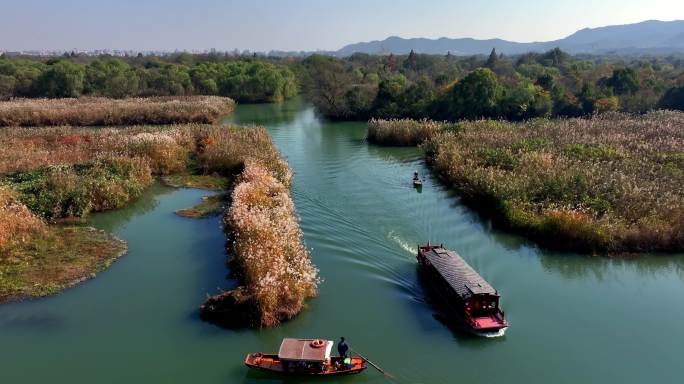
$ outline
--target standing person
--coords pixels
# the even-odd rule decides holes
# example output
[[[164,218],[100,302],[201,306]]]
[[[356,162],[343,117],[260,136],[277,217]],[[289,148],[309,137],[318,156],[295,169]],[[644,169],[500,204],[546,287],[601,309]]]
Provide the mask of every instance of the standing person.
[[[341,337],[339,343],[338,341],[337,349],[339,354],[341,358],[346,358],[348,353],[349,347],[346,342],[344,337]]]

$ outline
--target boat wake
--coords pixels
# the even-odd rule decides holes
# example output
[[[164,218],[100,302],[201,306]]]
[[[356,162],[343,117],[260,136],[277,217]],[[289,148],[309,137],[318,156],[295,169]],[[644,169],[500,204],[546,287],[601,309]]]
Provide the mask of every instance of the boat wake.
[[[478,336],[488,338],[494,338],[503,337],[507,328],[504,328],[494,332],[473,332]]]
[[[390,231],[387,236],[388,238],[396,243],[403,249],[412,255],[415,255],[417,252],[417,248],[414,246],[412,246],[393,231]]]

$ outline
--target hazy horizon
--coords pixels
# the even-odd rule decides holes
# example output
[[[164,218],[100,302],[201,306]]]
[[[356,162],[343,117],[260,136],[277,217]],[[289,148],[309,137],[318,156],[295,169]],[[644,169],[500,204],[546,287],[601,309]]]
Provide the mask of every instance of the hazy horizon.
[[[287,2],[271,0],[235,1],[199,0],[190,5],[179,0],[124,0],[114,3],[94,4],[85,0],[66,0],[50,2],[35,0],[10,1],[3,7],[4,19],[0,26],[0,50],[16,51],[39,50],[84,50],[107,49],[134,50],[202,50],[214,48],[221,51],[240,50],[265,51],[276,50],[293,51],[336,50],[348,44],[365,41],[382,40],[390,36],[437,38],[441,37],[486,39],[497,38],[519,42],[546,41],[561,39],[581,29],[657,20],[668,21],[684,19],[684,3],[670,0],[654,0],[646,4],[637,0],[607,0],[598,4],[587,1],[559,1],[553,4],[535,0],[521,0],[514,4],[501,0],[493,0],[483,4],[473,4],[461,1],[447,2],[428,0],[418,3],[405,0],[392,1],[382,0],[364,2],[360,0],[338,1],[291,0]]]

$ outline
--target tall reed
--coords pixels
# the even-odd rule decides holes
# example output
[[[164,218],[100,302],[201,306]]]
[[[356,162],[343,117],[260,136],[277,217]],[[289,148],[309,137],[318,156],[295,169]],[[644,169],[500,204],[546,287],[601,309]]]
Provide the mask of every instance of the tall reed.
[[[453,126],[453,123],[430,121],[432,120],[390,119],[392,120],[371,119],[368,123],[368,128],[367,137],[370,142],[381,145],[402,146],[415,146],[431,138],[446,128]]]
[[[304,244],[292,200],[287,187],[270,173],[265,166],[249,159],[232,194],[232,203],[224,218],[226,225],[232,230],[233,240],[231,247],[235,263],[239,268],[245,286],[240,292],[249,296],[258,309],[258,324],[265,326],[272,326],[295,315],[302,309],[305,299],[315,295],[318,282],[317,271]]]

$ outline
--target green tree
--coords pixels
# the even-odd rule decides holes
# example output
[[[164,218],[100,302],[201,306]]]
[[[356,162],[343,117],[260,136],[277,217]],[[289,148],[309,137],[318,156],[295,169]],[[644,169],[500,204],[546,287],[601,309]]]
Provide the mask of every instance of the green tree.
[[[116,59],[99,59],[86,66],[84,92],[89,94],[117,98],[123,98],[137,95],[139,90],[139,80],[138,75],[133,68],[123,61]]]
[[[499,59],[495,48],[493,48],[487,61],[486,62],[486,67],[491,68],[495,67]]]
[[[664,109],[667,109],[684,111],[684,86],[680,87],[674,87],[669,89],[664,95],[660,101],[659,106]]]
[[[312,55],[303,61],[303,65],[305,69],[304,86],[304,90],[308,97],[320,112],[326,116],[333,119],[345,119],[354,118],[347,103],[347,96],[353,84],[353,75],[347,69],[341,60],[330,57],[319,55]]]
[[[143,71],[140,75],[145,85],[143,89],[143,95],[183,95],[192,94],[193,89],[192,82],[188,73],[187,67],[178,65],[167,64],[160,67],[152,67]]]
[[[39,93],[40,95],[48,97],[77,97],[81,95],[83,88],[85,72],[83,67],[70,61],[60,60],[48,66],[48,67],[37,80]]]
[[[551,113],[553,103],[552,102],[549,92],[537,85],[530,83],[526,83],[506,89],[505,93],[502,97],[501,103],[501,111],[504,116],[509,119],[516,120],[547,116]]]
[[[484,68],[480,68],[473,71],[455,85],[451,91],[447,94],[446,118],[453,120],[464,118],[467,119],[474,119],[486,117],[496,117],[498,113],[497,106],[502,94],[502,89],[495,74],[490,69]]]
[[[376,117],[388,118],[393,117],[399,117],[404,113],[400,98],[401,98],[402,94],[407,86],[408,82],[404,75],[399,74],[397,75],[391,75],[381,80],[378,87],[378,90],[373,107],[373,115]]]
[[[618,95],[633,94],[639,90],[639,83],[636,71],[631,68],[622,68],[620,69],[614,69],[612,76],[607,80],[607,85],[612,88],[614,93]]]
[[[0,74],[0,99],[6,99],[11,97],[14,95],[15,89],[16,79],[12,76],[8,75]]]

